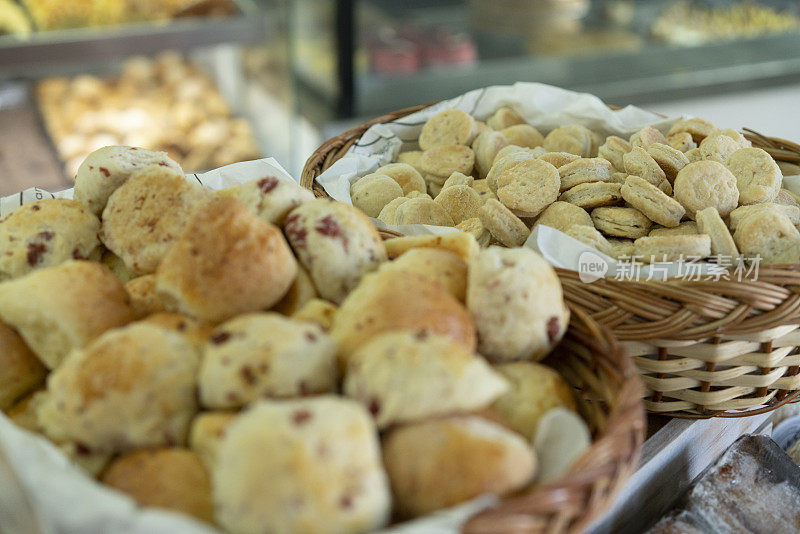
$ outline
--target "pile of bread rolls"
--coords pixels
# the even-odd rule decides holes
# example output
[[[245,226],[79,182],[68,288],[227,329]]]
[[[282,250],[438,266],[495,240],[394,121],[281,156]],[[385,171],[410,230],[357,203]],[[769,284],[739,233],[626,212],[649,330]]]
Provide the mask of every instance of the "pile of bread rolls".
[[[108,145],[130,145],[166,152],[189,172],[199,172],[237,162],[258,158],[260,154],[251,126],[246,119],[235,116],[209,75],[197,64],[184,58],[180,53],[167,51],[154,58],[135,57],[125,61],[118,76],[104,78],[87,74],[68,78],[58,77],[45,79],[37,85],[36,92],[43,121],[70,178],[74,178],[81,163],[93,151]]]
[[[424,125],[418,139],[419,150],[400,151],[396,161],[352,182],[351,192],[352,203],[367,214],[391,225],[422,224],[453,227],[473,235],[481,246],[500,244],[510,247],[522,246],[535,225],[550,226],[616,259],[648,263],[709,258],[729,268],[741,264],[739,256],[765,264],[800,263],[800,198],[782,187],[782,172],[771,156],[733,129],[721,129],[702,119],[678,120],[665,134],[649,125],[626,139],[615,136],[604,137],[579,124],[563,125],[543,135],[512,109],[503,106],[482,122],[459,109],[449,109],[435,114]]]
[[[555,370],[539,362],[560,342],[570,320],[554,270],[532,250],[480,246],[470,232],[382,240],[370,219],[351,205],[317,198],[293,182],[267,176],[220,191],[205,190],[164,153],[113,145],[92,153],[78,169],[73,199],[44,199],[18,208],[0,222],[0,406],[17,425],[47,437],[84,471],[145,505],[181,511],[233,533],[290,532],[359,533],[454,505],[486,493],[502,496],[563,475],[591,442],[589,430],[578,414],[573,390]]]

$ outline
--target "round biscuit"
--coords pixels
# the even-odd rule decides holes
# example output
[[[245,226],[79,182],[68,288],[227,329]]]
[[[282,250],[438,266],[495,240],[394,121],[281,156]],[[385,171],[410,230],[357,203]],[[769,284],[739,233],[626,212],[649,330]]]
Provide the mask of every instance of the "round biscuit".
[[[516,124],[502,129],[501,132],[508,142],[513,145],[530,148],[540,147],[544,141],[544,136],[534,127],[527,124]]]
[[[443,189],[434,201],[445,209],[456,225],[470,218],[477,217],[479,209],[483,205],[483,201],[478,193],[473,189],[467,185],[455,185]]]
[[[536,220],[534,226],[538,225],[542,225],[557,229],[562,232],[566,232],[569,227],[576,224],[588,226],[593,226],[592,217],[583,208],[567,202],[561,201],[556,201],[545,209]]]
[[[602,145],[598,148],[598,156],[607,160],[612,164],[617,171],[624,171],[624,165],[623,156],[632,149],[632,145],[627,141],[617,136],[609,136]]]
[[[726,165],[736,178],[739,192],[739,203],[743,205],[770,202],[774,201],[781,189],[783,176],[775,160],[765,151],[759,148],[742,148],[733,153],[729,158]]]
[[[561,183],[558,170],[552,165],[543,161],[534,159],[519,163],[509,168],[497,177],[497,194],[498,200],[520,217],[535,217],[548,206],[557,200]]]
[[[419,137],[419,144],[422,150],[428,150],[439,146],[456,145],[466,145],[472,136],[475,125],[473,117],[463,111],[455,109],[449,109],[438,113],[432,117],[424,124]]]
[[[351,194],[352,204],[370,217],[378,217],[384,207],[390,202],[404,195],[401,186],[391,177],[376,172],[362,177],[351,185]]]
[[[585,127],[580,125],[567,125],[556,128],[545,137],[543,145],[548,152],[565,152],[587,158],[593,156],[595,139],[592,131]]]
[[[395,213],[395,224],[399,225],[418,224],[424,224],[438,226],[454,226],[454,221],[447,211],[433,200],[421,197],[410,199],[399,206]]]
[[[727,217],[729,213],[737,207],[739,199],[739,194],[736,177],[721,163],[714,161],[699,161],[686,166],[679,172],[674,184],[674,198],[682,204],[690,218],[694,218],[696,212],[707,207],[716,207],[721,217]]]
[[[403,195],[407,195],[412,191],[426,192],[426,184],[421,174],[412,166],[406,163],[392,163],[382,166],[374,172],[377,174],[383,174],[390,177],[400,185]]]

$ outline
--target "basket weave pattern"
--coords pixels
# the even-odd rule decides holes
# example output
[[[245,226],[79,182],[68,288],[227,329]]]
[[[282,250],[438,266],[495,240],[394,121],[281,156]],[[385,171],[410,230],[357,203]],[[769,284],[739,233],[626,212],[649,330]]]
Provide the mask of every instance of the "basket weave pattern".
[[[633,356],[645,382],[646,392],[645,407],[652,412],[681,417],[745,416],[773,409],[800,396],[800,354],[800,265],[761,267],[755,280],[753,276],[743,280],[642,282],[604,279],[588,284],[581,282],[576,272],[557,269],[570,305],[585,311],[600,324],[608,326]],[[318,196],[327,196],[315,178],[346,153],[372,124],[390,122],[429,106],[424,105],[393,112],[355,127],[325,142],[305,164],[300,183]],[[754,145],[767,151],[778,161],[800,163],[800,145],[747,130],[746,136]],[[397,234],[381,231],[386,237]]]

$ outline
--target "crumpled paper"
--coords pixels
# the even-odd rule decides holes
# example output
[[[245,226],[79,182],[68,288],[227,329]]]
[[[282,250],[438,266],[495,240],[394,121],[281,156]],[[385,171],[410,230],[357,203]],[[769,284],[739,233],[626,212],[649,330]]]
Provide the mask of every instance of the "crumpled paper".
[[[444,101],[390,123],[374,125],[355,143],[345,155],[316,179],[333,199],[351,204],[350,185],[361,177],[394,160],[401,150],[419,150],[417,139],[424,123],[431,117],[444,109],[455,108],[468,112],[480,120],[487,119],[498,107],[509,106],[545,135],[558,126],[570,124],[580,124],[605,136],[616,135],[626,139],[645,126],[652,126],[665,134],[675,122],[687,117],[666,117],[632,106],[613,111],[597,97],[538,83],[520,82],[510,86],[494,86],[469,92],[459,97]],[[640,262],[619,262],[571,237],[551,228],[537,227],[524,245],[538,251],[554,266],[578,272],[583,282],[591,282],[603,277],[643,280],[663,280],[674,276],[689,279],[718,279],[728,272],[723,266],[705,262],[676,262],[647,265]],[[377,225],[409,235],[452,232],[452,228],[422,225],[390,226],[374,219]],[[800,194],[800,176],[785,179],[785,187]]]
[[[0,413],[0,530],[5,534],[209,534],[220,532],[213,527],[181,514],[153,508],[141,508],[128,496],[105,486],[84,474],[54,445],[45,438],[17,427],[4,414]],[[209,189],[218,190],[269,176],[298,183],[274,158],[232,164],[203,174],[186,175]],[[392,527],[391,532],[406,534],[456,533],[463,522],[477,511],[496,502],[494,497],[484,497],[415,521]],[[72,198],[72,189],[52,193],[39,188],[32,188],[0,199],[0,216],[5,216],[21,205],[47,198]]]

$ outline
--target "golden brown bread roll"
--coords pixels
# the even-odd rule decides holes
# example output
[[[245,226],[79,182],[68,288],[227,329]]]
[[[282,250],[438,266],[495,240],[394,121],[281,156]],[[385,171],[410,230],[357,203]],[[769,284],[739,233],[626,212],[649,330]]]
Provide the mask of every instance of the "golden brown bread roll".
[[[185,513],[207,522],[213,522],[213,506],[211,494],[211,479],[208,471],[197,453],[186,449],[176,448],[161,448],[163,449],[141,450],[125,455],[115,460],[108,468],[102,477],[102,482],[133,497],[139,505],[163,508]]]
[[[345,299],[336,315],[331,333],[338,346],[340,358],[346,359],[360,346],[376,335],[385,332],[406,330],[439,334],[462,344],[470,350],[475,350],[476,342],[475,328],[465,307],[440,285],[419,274],[401,271],[397,272],[374,273],[365,277],[361,284]]]
[[[51,369],[57,367],[64,357],[73,349],[82,347],[107,330],[129,323],[133,318],[129,297],[123,286],[108,268],[98,263],[83,261],[71,261],[57,266],[36,270],[23,277],[0,284],[0,317],[17,330],[40,359]]]
[[[44,381],[47,371],[41,362],[14,330],[4,324],[0,323],[0,411],[8,408],[20,397],[26,394]]]
[[[168,309],[182,312],[207,322],[220,322],[239,314],[270,308],[284,296],[295,278],[297,265],[288,244],[277,227],[260,219],[242,203],[232,198],[218,198],[208,203],[205,208],[190,218],[184,231],[165,256],[157,272],[157,291]]]

